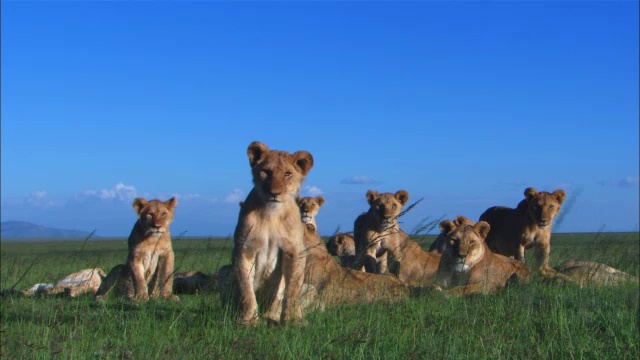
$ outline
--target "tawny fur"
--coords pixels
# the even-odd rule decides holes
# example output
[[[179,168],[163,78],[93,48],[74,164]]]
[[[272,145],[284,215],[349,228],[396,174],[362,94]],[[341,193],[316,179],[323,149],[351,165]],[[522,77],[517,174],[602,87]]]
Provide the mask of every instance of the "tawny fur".
[[[320,196],[314,197],[297,197],[297,201],[300,208],[301,219],[304,224],[308,224],[313,225],[316,229],[317,227],[315,218],[318,213],[320,208],[325,202],[324,197]]]
[[[59,281],[55,284],[36,284],[29,289],[21,292],[22,296],[51,295],[64,295],[73,298],[85,294],[95,294],[101,284],[102,280],[106,275],[102,269],[98,268],[92,268],[90,269],[86,269],[70,274]]]
[[[155,298],[159,296],[164,299],[179,301],[178,297],[172,293],[173,287],[174,255],[169,227],[174,217],[174,209],[178,202],[176,198],[172,198],[164,202],[157,200],[148,201],[142,198],[136,198],[132,204],[139,218],[135,223],[128,240],[128,255],[126,263],[115,266],[103,281],[95,296],[96,300],[102,300],[110,293],[114,296],[126,296],[129,300],[140,301],[147,301],[150,297]]]
[[[358,260],[356,253],[355,241],[352,233],[345,233],[339,232],[330,238],[326,244],[329,254],[339,257],[341,266],[352,269],[362,270],[362,262]]]
[[[354,304],[380,302],[390,302],[397,301],[407,298],[410,290],[395,277],[389,274],[377,274],[367,273],[343,267],[338,264],[328,251],[320,236],[312,225],[307,225],[305,232],[306,261],[304,283],[314,287],[318,297],[312,303],[315,308],[321,308],[343,304]]]
[[[186,294],[209,293],[217,291],[217,274],[210,275],[199,271],[193,270],[191,271],[175,273],[173,277],[173,290],[174,294]]]
[[[447,244],[446,235],[441,232],[431,245],[430,244],[429,252],[432,252],[442,254],[446,248]],[[475,222],[463,216],[458,216],[453,222],[457,225],[474,225]]]
[[[549,266],[549,260],[551,249],[551,236],[553,220],[558,214],[566,196],[565,191],[559,189],[551,193],[543,191],[539,192],[533,188],[528,188],[524,191],[525,199],[521,201],[515,209],[499,206],[489,208],[481,215],[479,220],[487,222],[491,227],[486,242],[490,249],[496,253],[524,261],[526,249],[534,247],[537,261],[541,271],[547,274],[556,273]]]
[[[400,190],[395,193],[384,193],[380,194],[376,191],[370,190],[365,194],[370,207],[368,211],[358,216],[354,223],[354,237],[356,245],[356,252],[359,259],[362,259],[364,269],[368,272],[379,273],[384,273],[388,271],[387,253],[382,244],[392,238],[399,236],[399,227],[397,218],[403,207],[408,202],[409,195],[406,191]]]
[[[633,283],[638,284],[639,278],[612,267],[605,264],[593,261],[583,261],[569,260],[559,265],[554,268],[558,273],[564,275],[573,282],[583,286],[594,285],[592,286],[614,285],[618,285],[622,283]]]
[[[260,311],[268,321],[276,323],[292,322],[304,324],[303,314],[298,303],[303,283],[305,260],[301,255],[304,250],[304,230],[296,198],[298,192],[305,177],[313,165],[313,157],[308,151],[299,151],[292,154],[283,151],[271,150],[264,144],[259,142],[252,142],[247,150],[254,186],[241,207],[238,221],[234,235],[234,243],[232,263],[239,289],[237,325],[258,325],[258,311],[260,302]]]
[[[527,267],[522,262],[491,252],[484,241],[490,229],[488,222],[480,221],[474,225],[469,225],[466,221],[459,225],[448,219],[440,223],[441,230],[447,240],[447,245],[442,255],[435,282],[437,287],[443,289],[444,293],[451,296],[460,296],[478,293],[491,294],[505,287],[510,280],[514,280],[525,283],[529,281],[531,274]]]
[[[394,302],[402,300],[409,296],[409,289],[394,276],[387,274],[374,274],[341,267],[329,253],[321,239],[312,225],[306,225],[304,242],[305,246],[304,255],[306,259],[305,263],[304,280],[299,303],[305,313],[314,310],[322,310],[327,307],[343,304],[362,304],[378,302]],[[223,305],[236,304],[238,299],[237,283],[231,266],[222,266],[218,273],[218,287]],[[283,300],[280,296],[278,300]]]
[[[433,283],[440,261],[440,254],[425,251],[416,241],[412,239],[402,230],[398,230],[398,233],[387,237],[380,244],[381,248],[388,253],[391,257],[397,264],[391,272],[398,276],[400,281],[410,287],[419,287],[429,285]],[[341,261],[350,266],[342,265],[344,266],[358,269],[358,259],[355,255],[355,246],[353,237],[347,236],[343,234],[336,234],[336,236],[332,237],[326,247],[334,249],[334,254],[340,257]]]

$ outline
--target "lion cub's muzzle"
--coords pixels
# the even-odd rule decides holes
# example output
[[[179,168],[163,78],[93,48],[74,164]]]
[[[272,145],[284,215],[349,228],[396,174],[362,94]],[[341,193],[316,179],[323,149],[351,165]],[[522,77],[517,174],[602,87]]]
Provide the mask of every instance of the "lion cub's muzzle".
[[[148,228],[146,229],[145,234],[147,236],[160,237],[165,233],[166,229],[161,225],[152,224],[148,224]]]
[[[454,270],[457,272],[464,272],[469,271],[470,267],[467,263],[467,255],[457,255],[455,256],[454,257]]]
[[[312,224],[312,217],[307,213],[309,212],[303,212],[301,216],[301,219],[303,223],[308,224]]]
[[[538,220],[537,223],[539,227],[544,228],[550,225],[551,223],[551,221],[543,219],[542,220]]]

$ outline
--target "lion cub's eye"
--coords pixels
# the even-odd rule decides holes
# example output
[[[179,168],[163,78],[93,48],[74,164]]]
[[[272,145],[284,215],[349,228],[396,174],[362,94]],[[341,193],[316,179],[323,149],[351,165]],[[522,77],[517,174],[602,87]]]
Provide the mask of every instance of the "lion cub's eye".
[[[167,215],[167,212],[163,212],[162,215],[164,217],[168,216]]]
[[[152,215],[150,214],[146,214],[146,218],[151,219],[152,217]]]
[[[288,178],[292,176],[292,173],[290,172],[285,172],[284,176],[286,177],[284,178]]]
[[[555,207],[554,206],[550,206],[549,208],[550,210],[554,210]]]
[[[394,211],[397,207],[397,205],[395,204],[394,205],[393,203],[392,208]]]

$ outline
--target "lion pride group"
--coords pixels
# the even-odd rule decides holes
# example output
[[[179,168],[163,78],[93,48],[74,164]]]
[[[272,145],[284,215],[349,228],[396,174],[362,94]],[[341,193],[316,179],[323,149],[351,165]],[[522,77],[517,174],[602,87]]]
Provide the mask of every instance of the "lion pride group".
[[[554,282],[584,284],[616,284],[622,281],[639,281],[635,277],[600,263],[588,261],[568,261],[554,268],[549,267],[552,224],[565,199],[565,190],[547,192],[529,188],[525,189],[523,198],[515,208],[496,206],[489,208],[475,221],[463,216],[441,222],[439,235],[427,251],[401,229],[398,219],[409,200],[408,192],[400,189],[394,193],[370,190],[365,193],[369,208],[355,219],[353,232],[336,234],[325,244],[317,232],[315,217],[326,200],[321,196],[301,198],[298,194],[302,183],[314,164],[313,156],[307,151],[290,152],[269,149],[265,144],[255,141],[248,146],[247,152],[254,185],[246,199],[241,202],[230,265],[225,265],[212,274],[196,271],[174,273],[174,256],[169,228],[178,202],[175,197],[165,201],[135,198],[133,207],[138,216],[128,240],[128,255],[125,263],[115,267],[107,274],[99,268],[86,269],[68,276],[55,284],[37,284],[22,293],[28,296],[36,294],[64,294],[72,297],[92,292],[96,300],[103,301],[111,296],[123,296],[133,301],[147,301],[150,297],[179,301],[177,294],[219,291],[222,304],[235,308],[236,323],[241,326],[256,326],[261,318],[270,323],[305,324],[304,313],[346,303],[395,302],[430,291],[442,292],[446,296],[461,296],[477,293],[491,294],[512,283],[525,284],[534,276]],[[534,268],[524,264],[525,250],[533,247],[537,263]]]

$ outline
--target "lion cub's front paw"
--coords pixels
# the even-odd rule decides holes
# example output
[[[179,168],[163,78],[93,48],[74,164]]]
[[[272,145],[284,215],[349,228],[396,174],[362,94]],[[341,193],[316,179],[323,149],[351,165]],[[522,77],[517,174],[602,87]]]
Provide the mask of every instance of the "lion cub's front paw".
[[[136,294],[133,298],[132,300],[136,302],[146,302],[149,300],[149,296],[147,293],[143,293],[141,294]]]
[[[257,315],[247,319],[239,317],[236,321],[236,325],[242,327],[246,327],[250,326],[253,327],[257,327],[258,325],[258,320],[259,320]]]
[[[167,294],[169,295],[164,295],[161,297],[165,300],[176,302],[179,302],[180,300],[178,296],[174,294]]]

